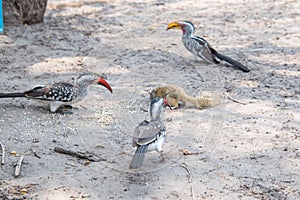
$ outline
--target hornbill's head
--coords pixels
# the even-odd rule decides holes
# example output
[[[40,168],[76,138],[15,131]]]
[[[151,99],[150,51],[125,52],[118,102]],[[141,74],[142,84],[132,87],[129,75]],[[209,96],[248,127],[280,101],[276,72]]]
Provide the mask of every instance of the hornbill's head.
[[[167,100],[163,98],[159,97],[155,97],[151,100],[150,107],[150,116],[152,120],[160,120],[161,115],[163,111],[163,106],[168,106],[172,111],[172,108]]]
[[[150,111],[153,110],[157,110],[155,109],[162,108],[164,106],[168,106],[172,111],[172,108],[168,101],[167,100],[167,99],[159,97],[155,97],[151,100],[150,107]]]
[[[105,87],[112,93],[113,93],[111,86],[107,83],[107,81],[103,78],[104,76],[91,73],[84,73],[86,74],[82,74],[76,79],[77,84],[97,85],[101,85]]]
[[[168,23],[167,30],[172,29],[181,29],[184,35],[186,33],[193,34],[195,29],[193,24],[191,22],[187,21],[183,21],[179,22],[173,22],[169,24]]]

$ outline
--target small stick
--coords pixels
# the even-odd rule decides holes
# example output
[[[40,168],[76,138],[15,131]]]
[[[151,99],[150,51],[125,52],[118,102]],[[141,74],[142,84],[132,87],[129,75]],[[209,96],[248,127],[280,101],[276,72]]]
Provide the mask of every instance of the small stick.
[[[233,101],[237,103],[241,103],[240,104],[246,105],[246,103],[236,99],[232,97],[226,92],[224,92],[227,97]]]
[[[88,154],[86,155],[85,153],[72,151],[70,150],[64,149],[60,147],[55,147],[54,150],[56,152],[69,155],[75,157],[82,159],[86,159],[93,162],[105,161],[107,159],[101,158],[99,158],[92,154]]]
[[[192,179],[192,175],[190,170],[186,165],[186,163],[185,165],[184,163],[179,166],[183,167],[188,173],[188,179],[190,183]]]
[[[86,110],[88,110],[88,108],[80,104],[79,103],[80,107],[81,107]]]
[[[20,174],[20,172],[22,164],[24,157],[25,156],[22,156],[17,163],[15,170],[15,177],[18,177]]]
[[[148,109],[146,109],[142,107],[139,108],[144,112],[148,112]]]
[[[33,148],[31,148],[31,150],[35,157],[36,157],[40,159],[41,158]]]
[[[1,163],[3,166],[5,163],[5,148],[3,144],[1,143],[0,142],[1,151],[2,149]]]
[[[190,187],[191,189],[192,200],[196,199],[195,198],[193,185]]]
[[[65,164],[73,167],[77,167],[76,166],[75,164],[65,162]]]

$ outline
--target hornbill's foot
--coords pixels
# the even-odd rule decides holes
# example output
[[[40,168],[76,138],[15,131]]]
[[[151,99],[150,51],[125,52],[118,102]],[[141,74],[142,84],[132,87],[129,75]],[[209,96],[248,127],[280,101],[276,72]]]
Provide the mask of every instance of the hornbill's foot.
[[[72,109],[74,109],[74,107],[70,105],[64,105],[60,107],[56,112],[62,114],[73,114]]]
[[[165,158],[163,152],[160,152],[160,157],[159,155],[160,161],[161,162],[163,162],[161,163],[165,162],[166,159]]]

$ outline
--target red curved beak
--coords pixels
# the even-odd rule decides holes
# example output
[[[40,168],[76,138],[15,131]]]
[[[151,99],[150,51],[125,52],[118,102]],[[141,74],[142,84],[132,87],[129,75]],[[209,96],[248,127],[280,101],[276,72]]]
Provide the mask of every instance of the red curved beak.
[[[113,93],[111,86],[102,78],[99,78],[98,83],[99,84],[105,87],[112,93]]]
[[[164,98],[164,104],[170,108],[171,111],[172,109],[172,107],[171,106],[167,100],[167,99]]]

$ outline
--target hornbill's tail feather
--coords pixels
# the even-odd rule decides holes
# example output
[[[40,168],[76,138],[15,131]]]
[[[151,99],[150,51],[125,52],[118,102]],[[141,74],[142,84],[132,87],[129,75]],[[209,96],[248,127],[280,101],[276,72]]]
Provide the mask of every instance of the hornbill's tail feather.
[[[223,60],[230,64],[234,67],[243,71],[244,72],[250,72],[250,69],[249,69],[245,66],[239,62],[233,59],[219,53],[215,51],[216,52],[213,52],[214,55],[221,60]]]
[[[26,97],[24,92],[22,93],[0,93],[0,98],[7,98],[22,97]]]
[[[138,146],[132,159],[129,167],[131,169],[136,169],[141,167],[143,163],[145,156],[146,153],[148,148],[148,145],[141,145],[143,146]]]

